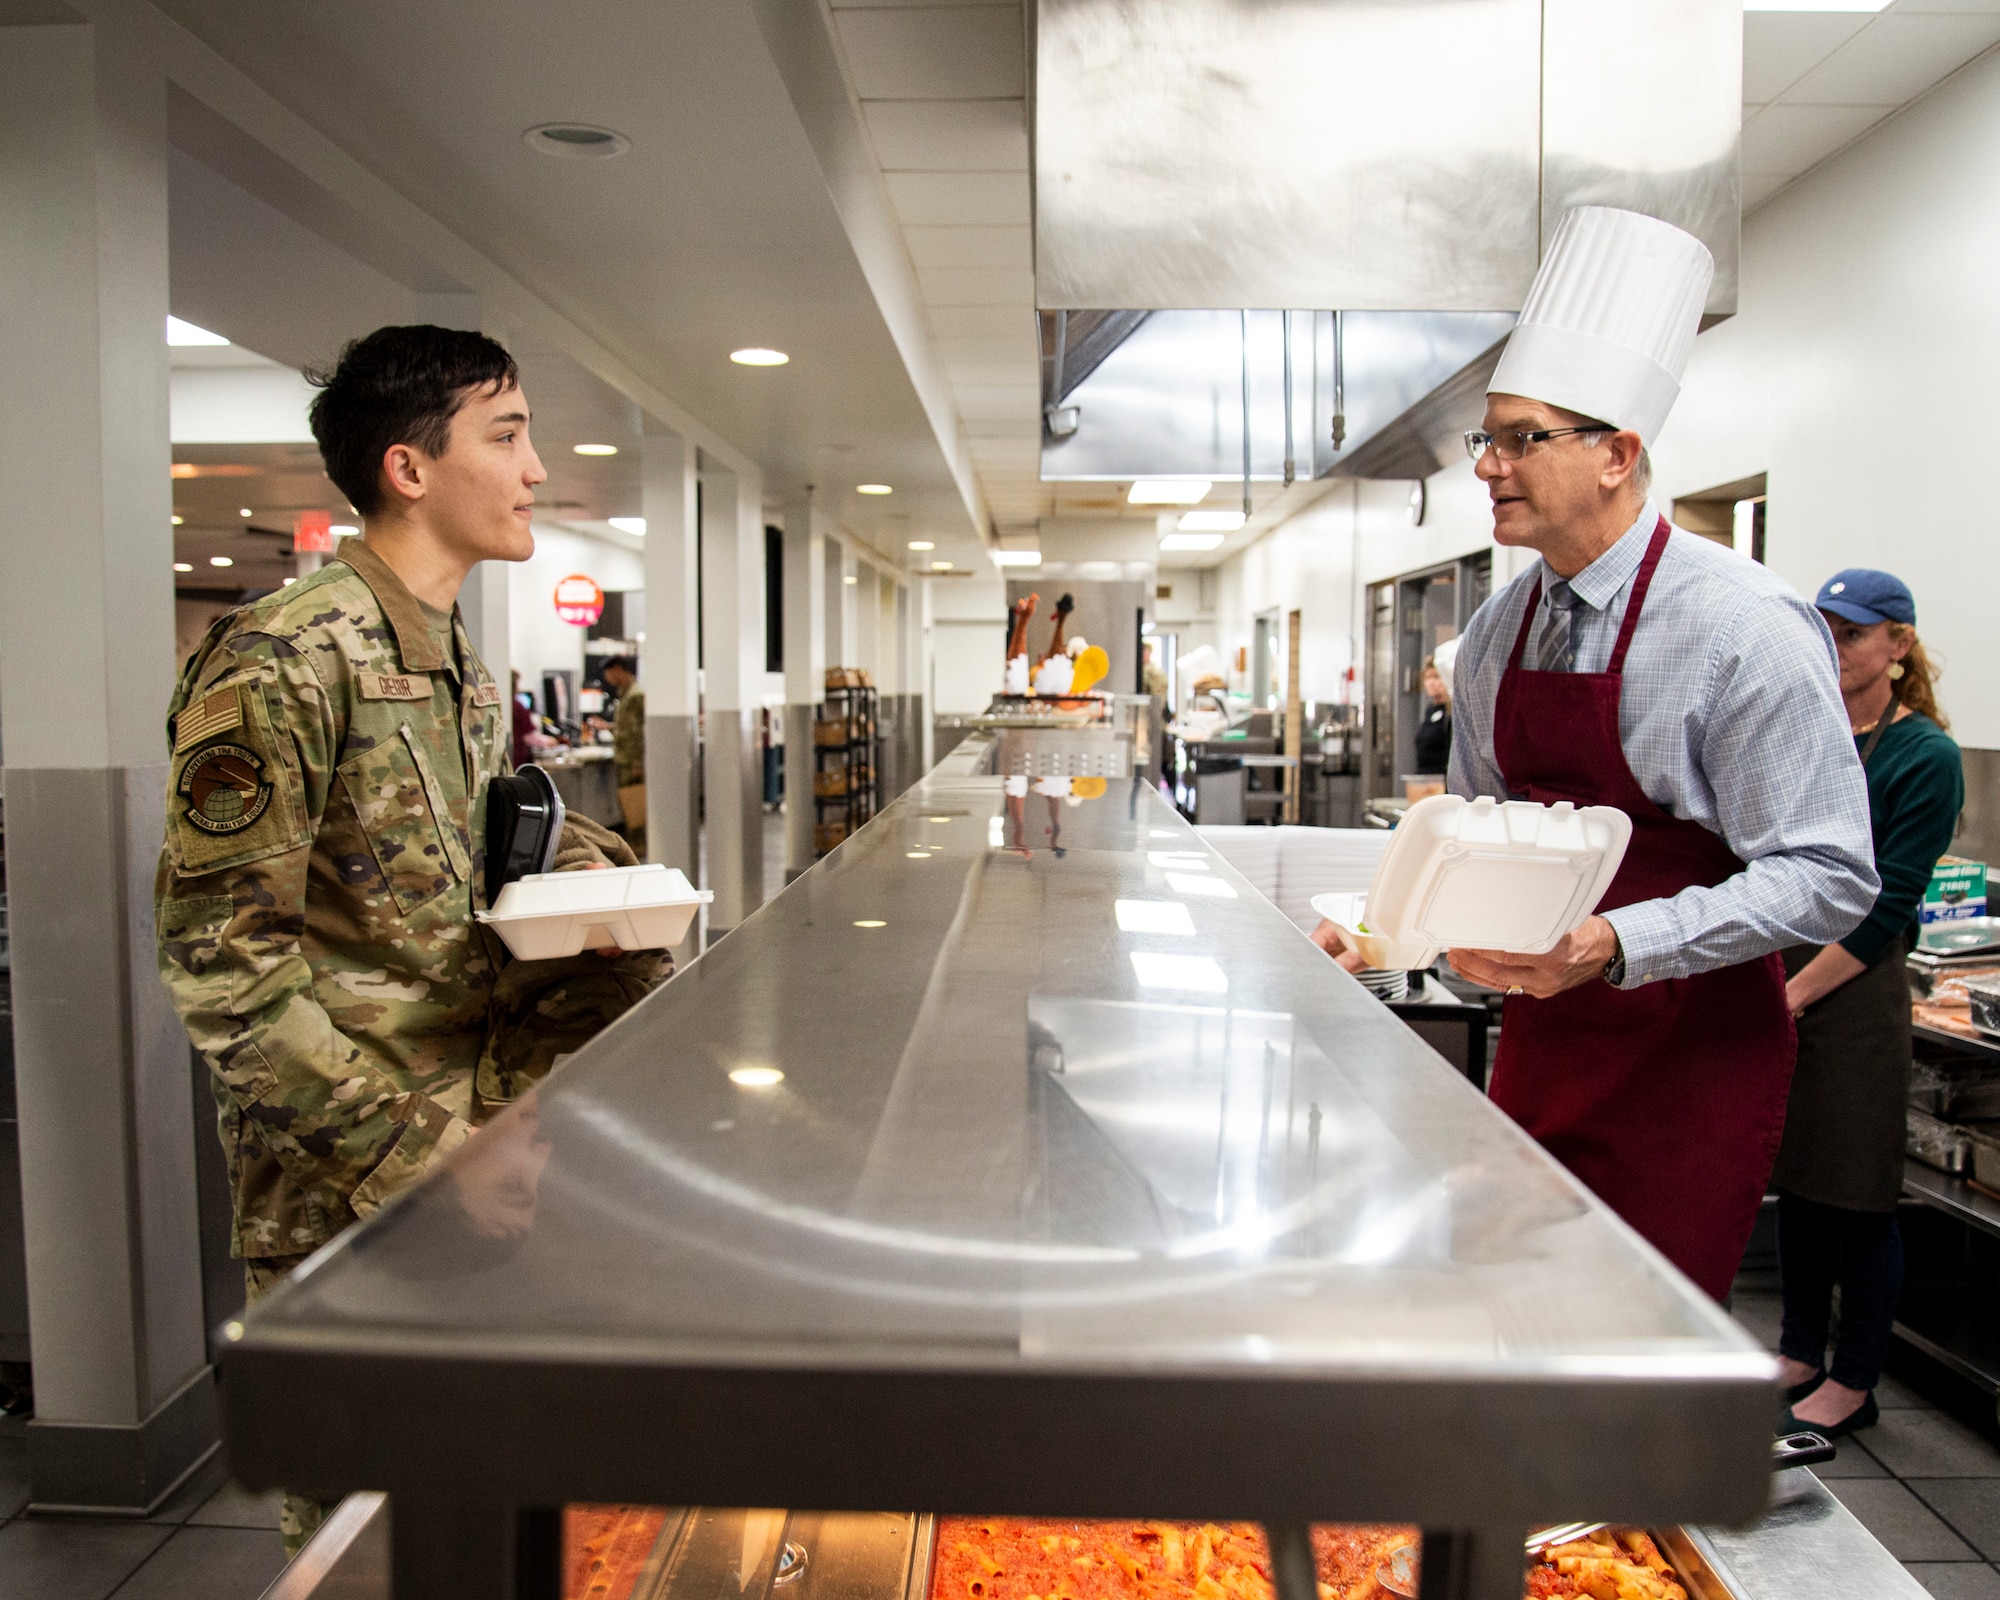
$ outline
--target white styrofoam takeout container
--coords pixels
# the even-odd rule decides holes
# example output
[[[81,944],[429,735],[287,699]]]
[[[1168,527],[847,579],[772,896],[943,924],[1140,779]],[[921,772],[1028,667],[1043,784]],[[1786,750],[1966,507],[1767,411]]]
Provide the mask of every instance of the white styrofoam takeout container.
[[[1410,805],[1380,862],[1364,906],[1355,906],[1353,896],[1319,896],[1311,903],[1372,966],[1417,970],[1429,966],[1443,950],[1456,947],[1524,954],[1545,953],[1590,916],[1611,885],[1631,837],[1631,818],[1613,806],[1591,807],[1438,795]]]
[[[477,919],[492,926],[516,957],[531,960],[573,956],[585,950],[617,946],[623,950],[666,949],[682,942],[700,905],[713,901],[712,891],[694,889],[683,872],[656,863],[634,866],[525,875],[504,887],[492,909],[478,912]]]

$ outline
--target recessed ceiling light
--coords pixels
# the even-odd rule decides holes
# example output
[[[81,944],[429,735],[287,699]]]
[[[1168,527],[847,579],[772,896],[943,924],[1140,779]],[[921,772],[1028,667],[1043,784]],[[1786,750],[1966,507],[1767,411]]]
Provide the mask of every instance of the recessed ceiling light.
[[[183,525],[184,520],[182,516],[174,514],[171,518],[171,523],[174,527]]]
[[[997,565],[1004,567],[1016,567],[1037,566],[1041,564],[1042,555],[1039,550],[1004,549],[993,551],[993,559]]]
[[[843,582],[847,585],[857,585],[859,580],[857,575],[849,574],[844,576]]]
[[[233,559],[226,556],[213,556],[208,559],[211,566],[219,568],[227,568],[233,566]]]
[[[618,452],[618,446],[599,443],[581,443],[573,447],[574,453],[585,456],[602,457],[615,456]]]
[[[611,517],[606,519],[609,525],[615,529],[633,536],[644,536],[646,532],[646,519],[642,517],[627,517]]]
[[[252,508],[245,507],[239,509],[239,515],[243,518],[251,518],[254,514]]]
[[[1182,532],[1211,531],[1232,532],[1241,528],[1246,520],[1241,510],[1191,510],[1182,516],[1176,524],[1176,529]]]
[[[864,483],[856,486],[856,492],[864,495],[885,496],[893,493],[893,487],[885,484]]]
[[[202,346],[227,346],[231,343],[227,338],[175,317],[169,315],[166,322],[166,341],[169,346],[179,347]]]
[[[1164,552],[1183,551],[1204,551],[1216,549],[1224,542],[1225,535],[1218,533],[1176,533],[1165,536],[1160,542],[1159,549]]]
[[[523,135],[524,143],[544,154],[567,158],[608,158],[623,154],[630,148],[630,140],[623,135],[601,126],[578,123],[550,123],[529,128]]]
[[[937,571],[950,571],[953,567],[953,563],[948,560],[935,560],[930,565],[932,570]]]
[[[881,928],[886,926],[886,922],[878,919],[861,919],[853,921],[853,926],[858,928],[869,929]]]
[[[1143,479],[1134,482],[1128,494],[1128,503],[1135,505],[1190,505],[1199,503],[1211,491],[1212,480],[1192,479]]]
[[[173,563],[173,570],[177,572],[192,572],[194,569],[191,563],[177,561]]]
[[[743,1066],[731,1070],[728,1075],[731,1082],[745,1088],[771,1088],[782,1082],[785,1074],[775,1067],[763,1066]]]
[[[924,552],[936,549],[935,541],[923,540],[914,540],[909,542],[907,548],[913,551]]]
[[[788,364],[790,358],[787,353],[774,349],[762,347],[748,347],[730,352],[729,359],[736,364],[758,367],[773,367]]]

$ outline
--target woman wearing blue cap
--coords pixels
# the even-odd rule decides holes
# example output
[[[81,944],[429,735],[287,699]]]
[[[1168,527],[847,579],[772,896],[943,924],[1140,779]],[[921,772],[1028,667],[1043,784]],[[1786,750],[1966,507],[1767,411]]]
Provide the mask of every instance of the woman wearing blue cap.
[[[1773,1183],[1779,1194],[1779,1247],[1783,1289],[1782,1367],[1793,1408],[1782,1431],[1801,1425],[1834,1437],[1872,1425],[1879,1415],[1873,1392],[1888,1351],[1904,1266],[1895,1210],[1900,1192],[1911,1047],[1911,1013],[1904,958],[1916,935],[1919,904],[1938,857],[1947,851],[1965,795],[1960,756],[1935,699],[1932,667],[1916,635],[1914,600],[1905,584],[1886,572],[1848,568],[1827,581],[1815,598],[1839,649],[1841,692],[1866,774],[1880,891],[1871,914],[1839,943],[1785,951],[1788,1003],[1798,1020],[1798,1056]],[[1841,1287],[1841,1329],[1830,1370],[1824,1365],[1835,1281]]]

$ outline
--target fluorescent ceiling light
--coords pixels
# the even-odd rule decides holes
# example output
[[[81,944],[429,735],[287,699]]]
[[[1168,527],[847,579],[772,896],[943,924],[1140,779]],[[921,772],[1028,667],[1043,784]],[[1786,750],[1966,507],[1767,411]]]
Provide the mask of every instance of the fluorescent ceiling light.
[[[994,551],[993,558],[996,564],[1003,567],[1016,567],[1037,566],[1041,564],[1043,554],[1038,550],[1003,549]]]
[[[1193,505],[1205,498],[1213,486],[1211,480],[1191,479],[1142,479],[1133,483],[1128,494],[1128,503],[1135,505]]]
[[[887,484],[865,483],[856,486],[856,492],[864,495],[879,496],[885,496],[893,493],[893,488]]]
[[[1177,530],[1183,532],[1210,531],[1233,532],[1241,528],[1246,520],[1243,511],[1234,509],[1208,509],[1188,511],[1176,523]]]
[[[169,315],[166,322],[166,341],[169,346],[181,347],[198,346],[228,346],[231,342],[226,338],[178,318]]]
[[[1129,958],[1141,987],[1210,993],[1226,992],[1229,983],[1220,965],[1212,957],[1175,955],[1134,951]]]
[[[926,540],[911,540],[908,544],[907,548],[912,551],[922,552],[933,551],[936,547],[934,541]]]
[[[610,526],[629,535],[642,536],[646,533],[646,519],[642,517],[618,517],[614,516],[606,519]]]
[[[1208,551],[1219,547],[1224,541],[1225,535],[1218,533],[1177,533],[1164,536],[1159,547],[1162,552],[1189,551]]]
[[[608,457],[618,455],[618,446],[600,443],[580,443],[573,447],[574,453],[585,456]]]
[[[208,559],[211,566],[219,568],[233,567],[233,559],[226,556],[213,556]]]
[[[1744,0],[1744,12],[1820,12],[1875,13],[1884,9],[1890,0]]]
[[[952,570],[953,564],[950,560],[937,560],[930,563],[932,570],[937,571],[947,571]]]
[[[243,518],[247,519],[253,517],[254,513],[252,508],[245,507],[239,509],[239,515]]]
[[[333,524],[329,530],[330,534],[337,538],[358,536],[361,529],[357,526],[351,525]]]
[[[194,569],[191,563],[178,561],[173,563],[173,570],[177,572],[192,572]]]
[[[184,519],[181,515],[173,515],[171,518],[171,523],[174,527],[183,525]]]
[[[729,359],[736,364],[759,367],[773,367],[788,364],[790,357],[784,352],[766,347],[748,347],[730,352]]]
[[[1121,931],[1130,933],[1192,937],[1196,931],[1187,908],[1180,901],[1120,900],[1114,902],[1117,924]]]
[[[844,576],[843,582],[848,585],[858,585],[858,576],[853,574],[849,574]]]
[[[773,1087],[782,1082],[785,1075],[781,1070],[767,1066],[742,1066],[731,1070],[728,1074],[730,1081],[741,1087],[762,1089]]]

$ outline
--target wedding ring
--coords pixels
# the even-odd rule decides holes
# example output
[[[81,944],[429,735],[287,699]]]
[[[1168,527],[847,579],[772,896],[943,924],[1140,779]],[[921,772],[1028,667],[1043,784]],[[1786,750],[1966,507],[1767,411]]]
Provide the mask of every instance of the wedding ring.
[[[1508,997],[1521,995],[1525,993],[1524,987],[1516,985],[1508,988],[1505,992]]]

